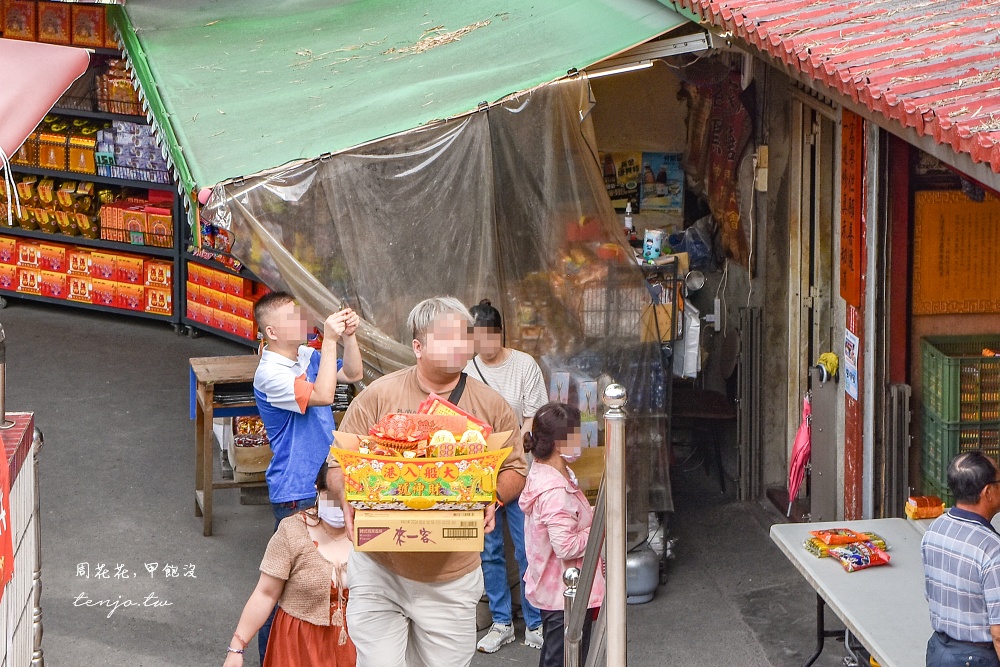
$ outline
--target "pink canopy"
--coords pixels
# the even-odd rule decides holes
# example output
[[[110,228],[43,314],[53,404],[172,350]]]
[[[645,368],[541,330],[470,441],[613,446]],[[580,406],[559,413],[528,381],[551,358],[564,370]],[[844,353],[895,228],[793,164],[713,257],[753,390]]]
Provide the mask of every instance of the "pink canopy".
[[[87,70],[90,57],[86,49],[0,38],[0,149],[9,157],[17,151],[28,136],[72,83]]]

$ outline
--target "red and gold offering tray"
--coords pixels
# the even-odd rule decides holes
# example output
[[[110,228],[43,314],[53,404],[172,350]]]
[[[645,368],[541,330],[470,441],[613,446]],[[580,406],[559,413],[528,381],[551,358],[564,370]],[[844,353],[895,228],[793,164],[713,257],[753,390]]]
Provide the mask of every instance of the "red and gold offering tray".
[[[358,510],[482,510],[495,499],[496,480],[501,465],[513,449],[503,447],[510,435],[510,431],[485,435],[481,430],[470,427],[465,415],[415,415],[393,414],[385,417],[364,436],[337,432],[331,452],[344,470],[347,500]]]

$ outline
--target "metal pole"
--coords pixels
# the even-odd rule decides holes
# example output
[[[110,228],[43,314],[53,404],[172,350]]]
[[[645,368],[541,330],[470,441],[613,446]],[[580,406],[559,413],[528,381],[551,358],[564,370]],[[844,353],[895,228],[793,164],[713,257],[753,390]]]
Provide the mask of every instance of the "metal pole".
[[[6,356],[5,334],[2,325],[0,325],[0,429],[7,429],[13,426],[14,422],[6,418],[6,401],[5,397],[6,391],[6,380],[5,376]]]
[[[564,570],[563,579],[566,588],[563,594],[564,598],[564,616],[563,620],[564,630],[564,667],[579,667],[579,652],[582,632],[577,632],[575,636],[571,635],[569,618],[571,618],[581,571],[573,566]]]
[[[627,392],[622,385],[612,384],[605,389],[603,401],[607,409],[605,414],[606,478],[606,562],[607,568],[605,606],[607,613],[607,664],[618,667],[627,665],[626,600],[626,498],[625,475],[625,413],[623,408],[627,401]]]

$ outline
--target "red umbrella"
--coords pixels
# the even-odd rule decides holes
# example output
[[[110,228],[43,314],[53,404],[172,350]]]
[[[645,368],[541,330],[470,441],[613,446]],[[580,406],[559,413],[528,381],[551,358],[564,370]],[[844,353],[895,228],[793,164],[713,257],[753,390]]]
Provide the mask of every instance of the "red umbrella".
[[[803,400],[802,419],[795,436],[789,464],[788,494],[789,504],[787,516],[791,514],[792,504],[798,493],[805,474],[805,469],[811,455],[811,407],[810,396],[807,392]]]

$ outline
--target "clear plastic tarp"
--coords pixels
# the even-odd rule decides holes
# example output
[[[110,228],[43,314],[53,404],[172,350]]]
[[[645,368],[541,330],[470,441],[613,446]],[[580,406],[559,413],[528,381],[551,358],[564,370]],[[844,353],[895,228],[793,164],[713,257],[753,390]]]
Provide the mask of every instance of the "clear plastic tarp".
[[[589,112],[593,105],[588,81],[580,75],[534,89],[469,115],[430,125],[346,152],[217,188],[203,215],[231,233],[233,253],[272,288],[291,291],[318,319],[347,303],[364,318],[359,334],[369,379],[413,363],[410,341],[401,335],[411,306],[430,296],[452,294],[470,306],[487,297],[503,313],[507,345],[531,354],[542,364],[552,397],[577,404],[593,421],[583,427],[590,444],[603,444],[603,387],[615,380],[629,390],[627,432],[630,540],[634,545],[646,539],[647,511],[672,511],[667,459],[669,358],[657,340],[641,343],[640,320],[651,298],[646,277],[631,257],[605,188]]]

